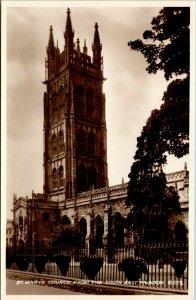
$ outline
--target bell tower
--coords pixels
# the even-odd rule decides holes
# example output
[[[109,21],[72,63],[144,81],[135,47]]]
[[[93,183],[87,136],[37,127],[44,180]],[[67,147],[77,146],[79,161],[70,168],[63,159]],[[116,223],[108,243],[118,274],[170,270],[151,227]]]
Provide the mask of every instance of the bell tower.
[[[44,96],[44,191],[47,200],[63,200],[71,198],[75,194],[93,189],[101,188],[107,186],[107,138],[105,114],[105,96],[103,92],[103,62],[101,54],[102,48],[99,35],[98,24],[95,22],[94,37],[92,45],[92,58],[88,53],[88,49],[86,45],[86,39],[81,51],[80,41],[78,37],[74,43],[74,31],[72,27],[71,14],[70,9],[68,9],[64,34],[64,48],[62,52],[58,49],[58,42],[55,47],[52,25],[50,26],[49,33],[49,39],[47,48],[46,68],[46,78],[44,82],[46,89]]]

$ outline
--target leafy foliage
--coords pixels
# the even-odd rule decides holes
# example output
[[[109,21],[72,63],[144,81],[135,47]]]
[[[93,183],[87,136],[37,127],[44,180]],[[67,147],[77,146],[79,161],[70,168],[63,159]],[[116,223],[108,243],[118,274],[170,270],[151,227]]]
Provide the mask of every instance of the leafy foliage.
[[[144,56],[148,65],[146,70],[150,73],[155,73],[159,70],[164,71],[165,78],[170,82],[162,98],[163,102],[160,108],[153,110],[142,131],[141,136],[137,138],[137,150],[134,157],[134,162],[131,168],[128,192],[127,205],[133,204],[140,213],[152,211],[154,206],[158,204],[159,210],[166,210],[166,207],[162,207],[161,203],[166,197],[165,190],[166,179],[161,167],[167,163],[167,153],[172,154],[179,158],[187,154],[189,150],[189,72],[190,68],[189,63],[189,34],[190,12],[189,8],[185,7],[168,7],[162,9],[157,17],[153,18],[151,25],[153,29],[144,31],[143,37],[144,41],[140,40],[132,41],[128,43],[131,49],[141,52]],[[179,209],[177,192],[173,192],[173,203],[177,210]],[[142,223],[141,217],[138,222]]]
[[[136,50],[142,53],[146,59],[148,66],[146,70],[150,73],[155,73],[159,70],[163,70],[167,80],[173,77],[173,75],[181,75],[185,73],[188,74],[189,72],[189,49],[190,51],[189,42],[189,35],[190,13],[190,9],[187,7],[168,7],[162,9],[157,17],[153,18],[152,23],[152,30],[146,30],[143,34],[144,40],[151,40],[153,43],[144,43],[142,40],[130,41],[128,45],[134,50]]]

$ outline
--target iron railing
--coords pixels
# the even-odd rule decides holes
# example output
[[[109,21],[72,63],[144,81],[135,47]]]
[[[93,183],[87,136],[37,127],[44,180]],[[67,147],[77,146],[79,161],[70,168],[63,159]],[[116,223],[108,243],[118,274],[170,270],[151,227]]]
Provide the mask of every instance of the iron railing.
[[[132,246],[124,248],[105,247],[99,248],[93,247],[92,242],[90,248],[75,247],[75,248],[60,244],[52,247],[45,247],[33,248],[27,247],[19,248],[7,247],[6,260],[6,268],[53,275],[61,275],[82,280],[94,280],[108,284],[116,284],[128,287],[133,285],[173,289],[188,291],[188,243],[165,242],[163,243],[142,243]]]

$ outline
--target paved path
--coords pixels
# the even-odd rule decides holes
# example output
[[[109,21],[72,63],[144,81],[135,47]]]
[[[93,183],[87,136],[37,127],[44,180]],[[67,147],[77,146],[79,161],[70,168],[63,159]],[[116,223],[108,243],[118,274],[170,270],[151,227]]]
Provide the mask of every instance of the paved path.
[[[80,293],[68,290],[69,289],[62,289],[49,286],[42,286],[34,284],[29,285],[23,284],[16,284],[17,281],[15,280],[10,279],[6,279],[6,294],[9,295],[86,295],[81,293]]]

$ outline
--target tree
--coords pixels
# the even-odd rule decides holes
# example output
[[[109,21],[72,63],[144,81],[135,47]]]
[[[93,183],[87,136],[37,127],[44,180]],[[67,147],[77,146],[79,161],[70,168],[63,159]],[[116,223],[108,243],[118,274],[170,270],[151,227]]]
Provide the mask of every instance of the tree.
[[[127,196],[126,205],[133,204],[135,210],[140,213],[147,214],[153,210],[156,205],[162,210],[166,211],[167,207],[162,205],[168,195],[165,192],[166,179],[162,168],[167,162],[167,154],[172,154],[179,158],[188,153],[189,149],[189,80],[190,64],[189,59],[190,43],[189,38],[190,10],[188,7],[168,7],[162,9],[157,17],[153,18],[151,24],[153,29],[147,30],[143,33],[143,40],[130,41],[128,44],[132,50],[140,51],[144,56],[148,65],[146,69],[148,72],[156,74],[158,70],[164,71],[164,76],[169,82],[167,89],[162,97],[163,103],[159,109],[153,110],[142,131],[141,136],[137,138],[137,148],[129,177],[128,198]],[[174,190],[171,195],[173,204],[179,212],[178,195]]]

